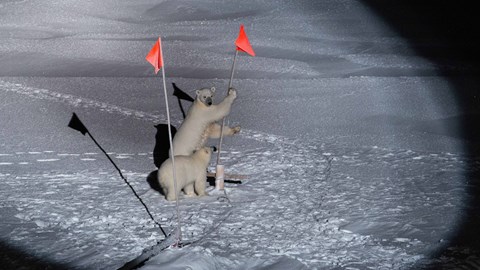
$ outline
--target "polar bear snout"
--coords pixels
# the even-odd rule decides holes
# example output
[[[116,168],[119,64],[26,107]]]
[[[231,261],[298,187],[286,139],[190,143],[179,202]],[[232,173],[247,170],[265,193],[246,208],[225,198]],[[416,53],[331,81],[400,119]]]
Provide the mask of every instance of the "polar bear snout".
[[[211,97],[207,97],[205,100],[205,104],[208,106],[211,106],[213,102]]]

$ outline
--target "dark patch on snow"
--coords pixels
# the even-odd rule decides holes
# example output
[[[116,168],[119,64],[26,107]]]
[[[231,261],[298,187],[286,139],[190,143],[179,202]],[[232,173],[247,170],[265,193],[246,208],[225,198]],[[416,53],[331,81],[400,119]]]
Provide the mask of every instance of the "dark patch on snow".
[[[162,195],[164,195],[163,191],[159,183],[157,178],[158,176],[158,170],[153,170],[155,171],[150,172],[147,177],[146,180],[150,187],[154,190],[158,192]]]
[[[17,269],[40,270],[50,269],[53,270],[61,270],[72,269],[68,265],[62,264],[57,263],[59,262],[52,262],[47,259],[37,257],[30,252],[21,249],[21,248],[10,245],[9,244],[0,242],[0,255],[1,269]]]
[[[415,128],[424,131],[463,139],[466,153],[474,158],[468,161],[465,172],[469,196],[462,223],[457,228],[457,233],[452,237],[450,247],[460,246],[467,249],[471,249],[469,254],[480,254],[480,235],[478,231],[480,227],[480,180],[478,165],[476,161],[480,156],[479,138],[480,114],[480,82],[479,78],[480,70],[477,60],[479,56],[479,32],[477,26],[478,14],[475,2],[459,3],[445,0],[437,1],[423,1],[401,0],[395,1],[365,0],[364,3],[381,16],[401,35],[408,40],[410,46],[419,54],[435,62],[441,66],[454,66],[458,67],[456,71],[449,69],[440,69],[438,73],[448,78],[453,87],[459,106],[466,113],[441,119],[421,123]],[[431,269],[438,269],[445,260],[462,261],[469,258],[477,261],[476,267],[480,266],[480,257],[459,256],[459,252],[452,252],[449,248],[432,256],[441,262],[431,265]],[[439,127],[444,124],[449,127],[448,131]],[[458,268],[461,264],[449,264]]]

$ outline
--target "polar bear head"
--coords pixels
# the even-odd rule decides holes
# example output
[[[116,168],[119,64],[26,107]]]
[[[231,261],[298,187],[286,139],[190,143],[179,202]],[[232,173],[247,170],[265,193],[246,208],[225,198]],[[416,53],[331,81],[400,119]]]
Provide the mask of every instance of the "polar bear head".
[[[203,163],[206,167],[210,161],[213,149],[210,147],[203,147],[197,150],[193,153],[194,159]]]
[[[197,90],[196,91],[196,100],[197,100],[207,106],[211,106],[213,103],[213,97],[215,93],[215,87],[210,87],[212,88],[204,88]]]

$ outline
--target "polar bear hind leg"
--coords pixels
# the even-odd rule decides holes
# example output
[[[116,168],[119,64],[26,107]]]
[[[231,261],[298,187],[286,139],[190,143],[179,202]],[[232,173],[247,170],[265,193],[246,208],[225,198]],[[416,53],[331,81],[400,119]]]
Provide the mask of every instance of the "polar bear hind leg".
[[[172,201],[176,200],[176,195],[173,189],[169,189],[171,190],[168,190],[166,197],[166,198],[168,201]]]
[[[172,201],[176,199],[176,193],[173,185],[166,185],[162,184],[161,186],[165,196],[168,201]]]
[[[175,186],[173,178],[172,173],[170,173],[171,167],[171,163],[167,163],[165,167],[163,167],[163,163],[159,171],[159,182],[164,194],[166,199],[170,201],[176,200],[176,195],[178,194],[182,187],[182,183],[180,182],[176,184],[178,184],[177,189],[178,189],[177,193],[175,190]],[[182,175],[178,175],[178,169],[177,171],[177,179],[182,179]],[[170,159],[166,161],[168,162]]]
[[[221,125],[217,123],[213,123],[209,125],[206,132],[207,133],[209,138],[216,139],[220,138],[221,134]],[[231,136],[236,134],[240,132],[241,128],[240,126],[233,127],[224,126],[224,128],[223,132],[224,136]]]
[[[206,190],[205,192],[206,186],[206,172],[197,177],[194,184],[195,193],[199,196],[203,196],[207,195]]]
[[[187,196],[192,197],[196,196],[195,192],[194,191],[194,183],[190,184],[189,184],[185,186],[183,190],[186,195]]]

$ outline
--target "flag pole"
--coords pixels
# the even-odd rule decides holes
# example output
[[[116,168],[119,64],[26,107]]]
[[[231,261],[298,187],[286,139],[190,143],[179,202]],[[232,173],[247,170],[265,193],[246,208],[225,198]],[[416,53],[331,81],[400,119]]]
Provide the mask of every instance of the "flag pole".
[[[255,56],[255,53],[248,40],[248,38],[245,32],[243,23],[241,24],[239,34],[235,42],[236,47],[234,59],[232,67],[230,79],[228,88],[227,92],[227,96],[232,86],[235,67],[236,65],[236,60],[238,55],[238,51],[242,51],[247,53],[252,56]],[[224,190],[224,166],[220,164],[221,151],[222,147],[224,133],[225,123],[225,116],[222,120],[222,123],[220,135],[220,139],[218,149],[218,153],[216,163],[216,171],[215,188],[218,190]]]
[[[218,152],[217,157],[216,164],[217,168],[220,163],[220,160],[222,145],[223,142],[224,130],[226,116],[222,119],[222,123],[220,135],[220,139],[218,147]],[[236,66],[236,62],[238,54],[238,50],[235,50],[235,52],[231,73],[230,79],[227,91],[227,94],[228,96],[228,92],[232,86],[233,82],[234,72]]]
[[[176,242],[176,246],[179,246],[182,237],[181,230],[181,226],[179,208],[179,197],[178,199],[179,193],[177,188],[177,184],[176,171],[173,144],[172,136],[171,131],[171,123],[169,109],[167,93],[166,87],[165,70],[163,58],[163,52],[161,44],[160,47],[160,55],[162,70],[163,85],[167,116],[168,130],[170,149],[170,155],[172,162],[173,177],[174,183],[174,187],[176,195],[176,205],[177,223]],[[159,43],[161,43],[161,40],[159,36]]]

